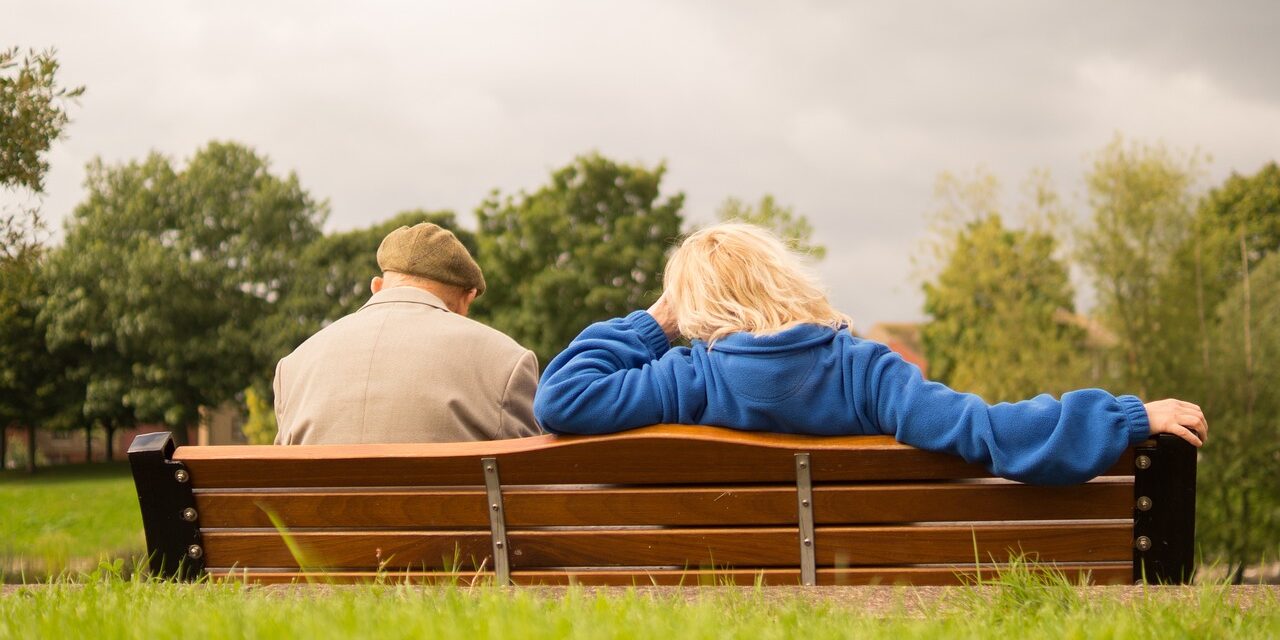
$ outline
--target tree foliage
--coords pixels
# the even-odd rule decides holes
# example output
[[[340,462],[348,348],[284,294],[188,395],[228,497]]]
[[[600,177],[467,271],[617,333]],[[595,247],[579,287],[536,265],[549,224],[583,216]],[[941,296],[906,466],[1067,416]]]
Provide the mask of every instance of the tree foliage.
[[[1077,233],[1080,263],[1091,276],[1098,296],[1096,313],[1107,328],[1118,337],[1123,351],[1123,373],[1114,387],[1144,396],[1167,391],[1160,374],[1166,369],[1169,345],[1161,330],[1168,328],[1167,313],[1177,305],[1192,305],[1193,301],[1160,286],[1174,271],[1173,256],[1192,234],[1192,187],[1197,175],[1198,158],[1180,156],[1159,145],[1128,143],[1118,136],[1099,153],[1086,177],[1092,215],[1087,225]]]
[[[1237,571],[1264,555],[1273,556],[1280,548],[1280,474],[1275,470],[1280,460],[1280,394],[1273,382],[1280,379],[1280,254],[1271,251],[1251,270],[1247,288],[1243,280],[1229,291],[1216,310],[1210,341],[1215,360],[1208,387],[1216,403],[1210,419],[1213,427],[1211,443],[1205,447],[1201,468],[1202,497],[1198,500],[1201,538],[1200,544]]]
[[[25,52],[19,62],[20,51],[17,47],[0,51],[0,188],[28,191],[35,194],[43,193],[44,177],[48,169],[47,153],[69,122],[68,104],[84,93],[84,87],[69,88],[61,84],[58,77],[59,64],[53,50]],[[37,208],[6,205],[0,212],[0,257],[13,257],[26,251],[35,241],[34,235],[40,225]]]
[[[1213,435],[1202,456],[1201,477],[1207,499],[1198,501],[1200,541],[1208,555],[1224,560],[1238,577],[1245,564],[1280,551],[1273,542],[1280,537],[1280,477],[1272,471],[1280,457],[1280,391],[1272,383],[1280,373],[1276,366],[1280,350],[1280,203],[1280,168],[1272,161],[1251,177],[1235,174],[1204,196],[1196,210],[1193,234],[1177,253],[1177,268],[1164,287],[1189,299],[1194,292],[1195,305],[1169,310],[1168,328],[1164,332],[1171,352],[1184,358],[1167,371],[1176,392],[1197,398],[1211,421]]]
[[[1044,392],[1059,393],[1079,385],[1085,361],[1085,331],[1073,322],[1073,293],[1066,265],[1055,255],[1059,252],[1054,236],[1044,231],[1008,228],[999,212],[998,187],[993,177],[984,174],[967,183],[945,174],[939,181],[939,195],[945,202],[935,248],[942,264],[934,278],[924,284],[925,308],[931,319],[921,330],[931,376],[959,390],[977,393],[990,402],[1019,400]]]
[[[0,257],[0,437],[4,437],[4,428],[10,425],[20,425],[32,430],[40,427],[62,429],[78,426],[78,388],[68,375],[72,366],[68,350],[50,350],[45,340],[45,324],[38,313],[46,295],[46,283],[43,276],[42,248],[29,247],[18,254]],[[0,469],[4,469],[5,447],[0,445]],[[27,464],[32,467],[35,460],[33,452],[27,452]]]
[[[668,248],[681,232],[683,194],[661,196],[664,165],[653,168],[618,163],[591,153],[552,173],[550,183],[535,192],[503,197],[495,191],[477,210],[479,255],[489,289],[476,303],[475,315],[535,351],[544,367],[575,335],[591,322],[621,315],[650,304],[661,291],[660,279]]]
[[[795,208],[778,203],[772,195],[766,193],[756,205],[750,205],[735,197],[728,197],[717,210],[717,216],[722,222],[737,221],[758,225],[769,229],[785,240],[791,248],[818,261],[826,257],[826,246],[812,242],[813,227],[804,215],[795,213]]]
[[[66,225],[66,242],[50,259],[51,288],[43,316],[53,346],[83,345],[87,353],[81,372],[86,395],[83,413],[92,419],[157,421],[176,427],[194,424],[200,405],[216,406],[246,387],[251,374],[263,367],[254,344],[256,324],[288,290],[298,250],[318,237],[326,206],[312,199],[292,174],[284,178],[271,174],[267,160],[242,145],[212,142],[200,150],[181,169],[165,156],[154,153],[144,160],[111,167],[95,160],[88,168],[87,199],[77,207]]]

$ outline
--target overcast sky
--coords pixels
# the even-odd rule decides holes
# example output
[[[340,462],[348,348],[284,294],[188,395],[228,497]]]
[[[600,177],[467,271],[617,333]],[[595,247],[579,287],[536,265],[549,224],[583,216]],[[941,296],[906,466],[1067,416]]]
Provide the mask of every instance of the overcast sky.
[[[64,138],[52,151],[44,210],[58,224],[83,196],[84,164],[96,155],[111,163],[142,157],[152,148],[181,159],[212,138],[238,140],[269,156],[278,172],[296,171],[307,189],[331,202],[330,230],[365,226],[407,208],[454,209],[473,225],[472,210],[490,189],[534,189],[579,153],[595,149],[617,160],[668,165],[667,190],[687,193],[686,219],[706,222],[727,195],[753,200],[768,191],[809,217],[829,255],[820,268],[836,302],[864,330],[876,321],[920,319],[922,298],[910,257],[924,236],[937,173],[987,167],[1002,179],[1011,202],[1031,168],[1048,167],[1067,201],[1084,214],[1081,177],[1089,158],[1116,134],[1211,153],[1207,185],[1234,171],[1252,173],[1280,151],[1280,2],[887,2],[871,5],[834,2],[356,2],[81,2],[0,0],[0,46],[58,47],[64,82],[88,86]]]

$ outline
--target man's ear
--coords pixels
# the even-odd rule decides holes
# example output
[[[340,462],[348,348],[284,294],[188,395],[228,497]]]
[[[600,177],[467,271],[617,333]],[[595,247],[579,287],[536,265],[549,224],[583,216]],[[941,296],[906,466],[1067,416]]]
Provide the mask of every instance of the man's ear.
[[[371,293],[375,294],[379,292],[383,289],[384,285],[384,279],[380,276],[376,276],[371,279],[370,287]]]
[[[471,288],[458,300],[458,308],[455,312],[459,315],[466,317],[468,315],[470,306],[478,296],[478,290],[475,288]]]

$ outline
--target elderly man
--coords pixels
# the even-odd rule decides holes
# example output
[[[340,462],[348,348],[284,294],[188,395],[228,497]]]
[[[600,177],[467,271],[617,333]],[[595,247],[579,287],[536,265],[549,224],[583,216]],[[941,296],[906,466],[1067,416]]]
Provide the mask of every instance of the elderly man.
[[[394,230],[382,241],[376,256],[383,275],[372,279],[372,297],[362,308],[319,331],[278,363],[274,380],[277,444],[391,443],[484,440],[526,436],[541,433],[531,411],[538,375],[535,355],[504,334],[466,317],[471,303],[486,289],[481,269],[453,233],[434,224],[424,223]]]

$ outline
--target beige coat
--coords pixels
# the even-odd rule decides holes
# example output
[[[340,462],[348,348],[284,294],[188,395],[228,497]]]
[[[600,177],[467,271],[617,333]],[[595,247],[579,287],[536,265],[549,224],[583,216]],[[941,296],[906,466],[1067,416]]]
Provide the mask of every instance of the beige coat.
[[[414,287],[392,287],[375,294],[361,309],[320,330],[277,364],[274,385],[278,429],[276,444],[331,444],[469,441],[519,437],[540,434],[531,409],[539,373],[535,355],[499,331],[451,312],[437,296]]]

